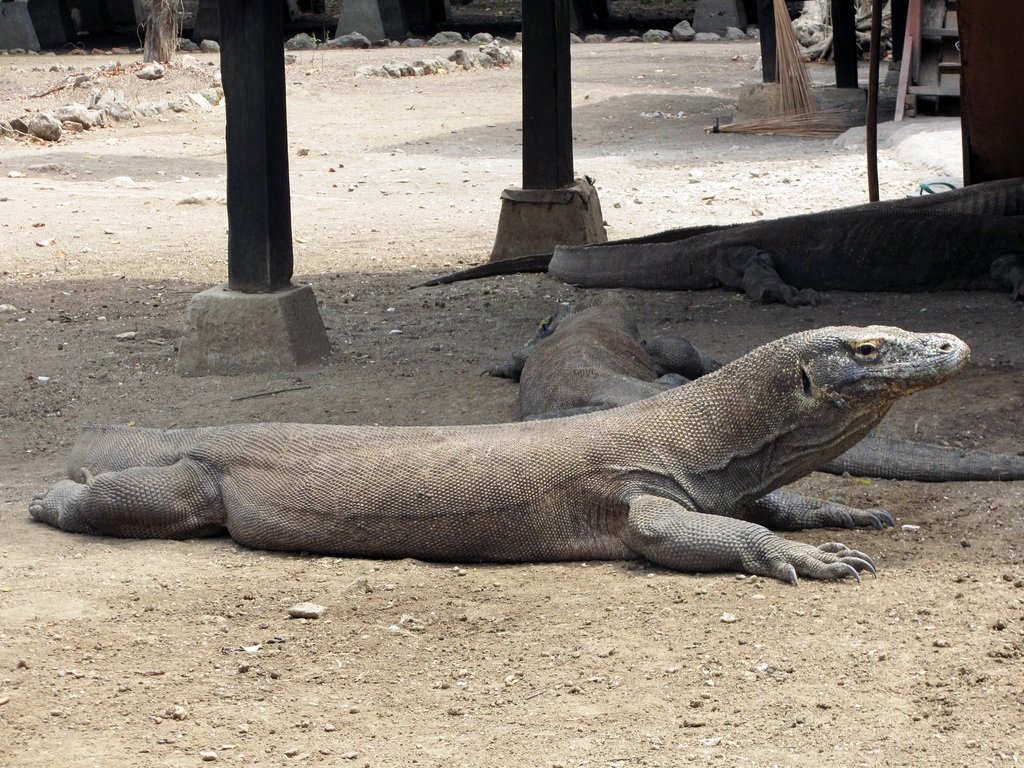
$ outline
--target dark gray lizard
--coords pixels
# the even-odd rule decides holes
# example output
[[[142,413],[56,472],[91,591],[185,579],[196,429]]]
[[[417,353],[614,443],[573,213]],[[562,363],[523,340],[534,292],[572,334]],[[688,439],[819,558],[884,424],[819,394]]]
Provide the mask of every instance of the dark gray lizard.
[[[647,236],[587,246],[558,246],[553,253],[487,264],[432,281],[428,285],[504,273],[545,270],[567,283],[584,287],[623,287],[670,290],[699,290],[720,286],[740,290],[753,300],[800,305],[817,303],[822,290],[903,291],[1009,288],[1014,299],[1024,298],[1024,179],[1013,179],[969,186],[957,191],[743,224],[675,229]]]
[[[84,431],[71,454],[68,477],[32,499],[28,509],[33,518],[67,531],[127,537],[187,538],[226,531],[242,546],[366,557],[416,557],[430,560],[508,562],[642,558],[682,571],[737,570],[796,582],[798,575],[829,580],[875,570],[869,556],[834,543],[813,546],[780,538],[768,530],[836,525],[832,510],[777,504],[770,493],[846,450],[875,425],[899,398],[945,381],[966,366],[970,349],[956,337],[875,326],[822,328],[791,335],[765,345],[689,385],[612,410],[555,420],[455,427],[377,427],[271,423],[174,430],[102,427]]]
[[[631,309],[618,297],[608,295],[572,306],[561,304],[555,314],[543,323],[537,334],[506,361],[489,367],[484,373],[519,380],[519,417],[525,420],[552,418],[601,410],[631,403],[716,370],[721,365],[686,339],[662,335],[643,342]],[[823,472],[926,482],[1024,480],[1024,456],[976,451],[966,452],[953,448],[887,438],[870,434],[839,457],[817,468]]]

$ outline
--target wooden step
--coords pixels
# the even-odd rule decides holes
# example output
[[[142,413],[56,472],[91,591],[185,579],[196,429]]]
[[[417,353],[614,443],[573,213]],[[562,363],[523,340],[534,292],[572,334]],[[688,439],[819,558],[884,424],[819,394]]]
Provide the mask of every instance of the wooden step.
[[[954,39],[959,38],[959,31],[955,28],[944,28],[930,27],[921,29],[921,38],[927,40]]]
[[[960,94],[959,84],[944,84],[942,85],[911,85],[907,87],[907,93],[917,96],[952,97],[958,98]]]

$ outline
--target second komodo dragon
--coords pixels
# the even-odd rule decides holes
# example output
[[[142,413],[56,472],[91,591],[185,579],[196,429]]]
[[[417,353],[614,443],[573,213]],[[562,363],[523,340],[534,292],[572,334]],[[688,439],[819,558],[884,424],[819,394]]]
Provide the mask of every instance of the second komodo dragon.
[[[487,367],[485,374],[519,380],[519,412],[522,420],[556,418],[622,406],[656,394],[718,369],[722,365],[683,337],[657,336],[642,341],[633,312],[620,296],[606,294],[571,305],[563,303],[541,325],[536,335],[506,360]],[[919,442],[887,438],[871,433],[843,454],[817,468],[828,473],[928,482],[1024,480],[1024,455],[961,450]]]
[[[903,396],[945,381],[967,365],[969,349],[958,337],[874,326],[822,328],[791,335],[763,346],[691,384],[612,410],[555,420],[455,427],[381,427],[273,423],[170,430],[100,427],[86,430],[71,452],[68,477],[32,499],[28,509],[33,518],[70,532],[128,537],[187,538],[227,532],[240,544],[256,548],[370,557],[408,557],[457,562],[518,562],[595,559],[645,559],[682,571],[736,570],[796,582],[798,575],[833,580],[875,570],[869,556],[835,543],[814,546],[781,538],[769,530],[836,525],[828,511],[775,504],[764,497],[855,444]]]

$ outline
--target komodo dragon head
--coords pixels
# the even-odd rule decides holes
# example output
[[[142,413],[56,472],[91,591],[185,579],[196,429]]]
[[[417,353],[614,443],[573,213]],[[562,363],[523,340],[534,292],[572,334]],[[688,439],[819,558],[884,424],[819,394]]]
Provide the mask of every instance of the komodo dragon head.
[[[703,425],[683,439],[696,444],[690,454],[694,470],[715,474],[727,466],[731,481],[755,496],[801,477],[844,452],[877,424],[899,398],[938,384],[957,374],[969,360],[970,350],[964,342],[949,334],[909,332],[895,327],[873,326],[865,327],[829,327],[793,334],[762,346],[705,377],[658,397],[686,399],[683,409]]]

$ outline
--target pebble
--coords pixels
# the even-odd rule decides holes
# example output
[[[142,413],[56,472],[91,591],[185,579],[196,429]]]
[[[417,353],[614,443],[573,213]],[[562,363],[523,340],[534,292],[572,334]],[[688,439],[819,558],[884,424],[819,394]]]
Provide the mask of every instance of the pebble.
[[[210,762],[218,760],[218,755],[216,751],[210,750],[200,750],[199,755],[202,761],[206,762]]]
[[[137,336],[137,332],[132,331],[117,334],[113,337],[117,340],[120,341],[134,340]]]
[[[912,532],[916,532],[920,530],[920,525],[905,524],[901,526],[901,531],[910,533]]]
[[[290,618],[318,619],[323,616],[327,609],[325,606],[309,602],[303,602],[291,606],[288,610],[288,614]]]

